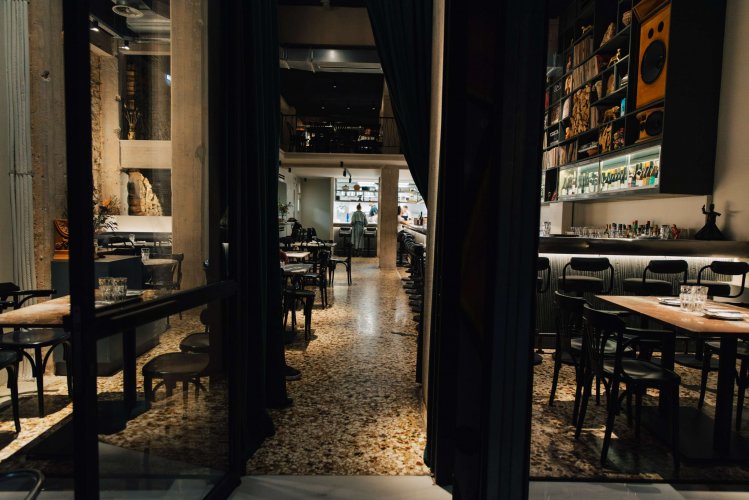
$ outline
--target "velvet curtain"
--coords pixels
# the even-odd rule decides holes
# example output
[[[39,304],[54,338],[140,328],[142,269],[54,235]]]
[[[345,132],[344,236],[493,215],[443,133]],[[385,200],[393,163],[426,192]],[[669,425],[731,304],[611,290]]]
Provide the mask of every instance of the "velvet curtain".
[[[430,101],[431,97],[432,23],[432,0],[366,0],[367,7],[378,51],[390,94],[403,152],[416,185],[426,203],[428,194]]]

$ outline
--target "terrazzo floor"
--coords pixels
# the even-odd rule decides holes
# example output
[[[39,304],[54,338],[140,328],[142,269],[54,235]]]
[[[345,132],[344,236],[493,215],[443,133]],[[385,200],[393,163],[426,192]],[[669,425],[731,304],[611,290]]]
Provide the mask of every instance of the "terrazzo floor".
[[[416,326],[397,270],[385,271],[377,268],[377,259],[353,258],[353,286],[347,286],[343,268],[338,268],[335,285],[329,288],[330,308],[323,310],[315,307],[312,318],[313,339],[306,347],[300,340],[286,347],[286,363],[302,371],[302,380],[287,383],[288,393],[294,402],[289,408],[270,411],[277,433],[266,440],[247,465],[247,474],[298,475],[425,475],[430,473],[422,461],[425,440],[420,407],[419,386],[415,382],[416,344]]]
[[[530,475],[536,479],[572,479],[628,481],[646,480],[650,481],[717,482],[749,482],[749,466],[720,466],[689,463],[683,459],[678,475],[674,473],[670,444],[661,441],[643,425],[639,440],[635,436],[634,427],[628,427],[626,415],[622,413],[616,417],[607,466],[602,468],[599,462],[605,426],[605,398],[602,393],[600,406],[596,406],[593,397],[589,405],[580,439],[575,441],[571,418],[575,391],[574,368],[562,366],[554,406],[548,404],[553,372],[552,350],[546,350],[542,364],[534,368],[533,406]],[[681,377],[680,401],[681,407],[696,406],[699,394],[699,370],[677,366],[675,370]],[[711,372],[703,411],[711,417],[714,413],[717,374]],[[657,390],[644,398],[644,405],[657,405]],[[749,439],[749,420],[745,416],[742,435]]]

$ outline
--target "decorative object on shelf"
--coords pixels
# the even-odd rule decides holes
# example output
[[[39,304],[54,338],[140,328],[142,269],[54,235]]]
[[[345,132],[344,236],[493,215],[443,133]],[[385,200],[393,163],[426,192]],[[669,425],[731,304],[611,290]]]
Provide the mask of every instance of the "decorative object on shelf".
[[[572,60],[572,56],[570,55],[567,60],[566,67],[566,72],[568,72],[572,70],[573,65]]]
[[[611,22],[604,33],[603,37],[599,46],[600,47],[604,46],[607,43],[612,39],[615,34],[616,27],[614,22]]]
[[[630,10],[626,10],[622,15],[622,23],[625,27],[630,25],[631,24],[632,16],[632,11]]]
[[[625,134],[624,127],[621,127],[613,134],[612,147],[613,150],[619,149],[624,147],[625,141]]]
[[[628,84],[628,74],[624,74],[620,79],[620,86],[622,87]]]
[[[606,95],[608,95],[614,92],[616,87],[615,80],[615,76],[612,74],[608,76],[606,84]]]
[[[588,130],[590,121],[590,96],[591,86],[587,85],[574,94],[572,114],[570,120],[571,120],[572,136],[577,135]]]
[[[123,105],[123,110],[124,116],[128,124],[128,140],[136,140],[136,125],[141,115],[140,111],[137,109],[135,99],[135,64],[128,64],[126,74],[126,89],[127,93],[125,102]]]
[[[573,79],[572,75],[570,75],[565,78],[564,87],[564,95],[567,95],[571,93],[573,89]]]
[[[349,187],[348,185],[345,185],[342,187],[342,191],[347,192],[349,191]]]
[[[54,219],[53,224],[55,230],[54,243],[54,254],[53,258],[57,259],[66,260],[69,258],[69,234],[68,219]]]
[[[613,106],[605,111],[603,117],[603,123],[604,123],[615,120],[619,114],[620,106]]]
[[[361,186],[357,183],[353,186],[354,191],[359,192],[361,190]]]
[[[586,25],[581,27],[581,35],[585,35],[585,34],[593,29],[593,25],[591,23],[590,25]]]
[[[128,172],[127,192],[128,190],[128,215],[141,216],[160,216],[164,214],[160,200],[154,191],[150,181],[139,170],[132,170]]]
[[[118,225],[113,216],[120,214],[117,197],[113,196],[102,200],[99,190],[94,189],[92,198],[93,210],[93,220],[94,234],[98,235],[108,231],[113,231],[117,229]]]
[[[571,98],[568,98],[564,100],[562,107],[562,114],[561,119],[563,120],[568,118],[570,114],[571,100]]]
[[[675,224],[672,224],[670,231],[671,235],[671,239],[675,240],[679,238],[681,231],[680,227],[679,229]]]
[[[626,101],[627,101],[626,97],[625,97],[621,99],[620,104],[620,117],[623,117],[626,113]]]
[[[619,62],[621,59],[621,48],[617,48],[617,50],[614,56],[612,56],[608,62],[608,67],[610,67],[615,64]]]
[[[700,240],[725,240],[724,236],[717,226],[717,217],[721,216],[721,213],[719,213],[714,210],[715,206],[712,202],[706,212],[705,205],[702,206],[702,213],[705,214],[706,220],[704,227],[699,230],[695,235],[695,239]]]
[[[637,142],[644,141],[660,135],[663,127],[663,107],[655,107],[641,112],[636,115],[638,121],[640,125],[639,137]]]
[[[611,150],[611,148],[612,124],[608,124],[600,130],[598,140],[602,154]]]
[[[594,85],[594,88],[596,93],[597,99],[601,100],[604,96],[605,97],[602,80],[597,80]]]
[[[571,133],[571,129],[570,127],[566,127],[565,130],[565,139],[569,139],[572,135]]]

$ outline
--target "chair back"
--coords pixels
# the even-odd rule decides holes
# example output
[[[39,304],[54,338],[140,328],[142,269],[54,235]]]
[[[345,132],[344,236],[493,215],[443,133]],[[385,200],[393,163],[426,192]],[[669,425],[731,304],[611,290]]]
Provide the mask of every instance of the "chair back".
[[[570,346],[570,342],[573,338],[582,336],[583,316],[583,309],[586,304],[586,300],[584,298],[566,295],[556,291],[554,293],[554,299],[556,307],[555,312],[555,317],[557,329],[556,342],[556,348],[558,353],[569,351]]]
[[[321,277],[327,276],[327,272],[329,267],[330,256],[330,252],[327,250],[319,250],[317,254],[318,271]]]
[[[643,273],[643,281],[645,280],[648,272],[656,274],[683,274],[683,279],[680,283],[687,283],[688,263],[684,260],[676,259],[669,259],[667,260],[650,260]]]
[[[741,275],[742,279],[741,288],[737,294],[730,294],[725,297],[730,298],[735,298],[741,296],[745,290],[746,282],[746,276],[749,272],[749,263],[743,262],[721,261],[713,261],[708,265],[701,268],[698,274],[697,283],[700,284],[704,272],[709,269],[716,274],[730,276],[736,276]]]
[[[609,286],[601,292],[605,294],[608,293],[613,289],[614,275],[614,269],[607,257],[572,257],[568,263],[563,267],[563,286],[566,279],[568,268],[576,271],[587,272],[609,272]]]
[[[539,256],[537,259],[537,274],[538,272],[542,273],[541,282],[537,286],[537,291],[540,293],[545,293],[549,289],[551,282],[551,270],[550,261],[548,257],[543,257]]]
[[[625,348],[630,343],[624,341],[624,334],[626,327],[622,319],[611,313],[595,310],[586,303],[583,307],[583,319],[584,323],[583,334],[583,348],[586,361],[596,374],[601,377],[604,359],[611,359],[605,353],[607,342],[611,340],[616,341],[614,377],[616,380],[622,371],[622,360]]]

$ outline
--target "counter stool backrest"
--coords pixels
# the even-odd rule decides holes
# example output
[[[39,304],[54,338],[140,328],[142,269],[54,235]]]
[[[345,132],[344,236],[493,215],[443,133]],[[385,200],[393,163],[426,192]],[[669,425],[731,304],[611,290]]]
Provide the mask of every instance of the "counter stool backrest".
[[[702,280],[703,273],[708,269],[714,273],[720,275],[735,276],[742,275],[742,281],[740,291],[734,295],[727,295],[726,298],[735,298],[741,296],[744,291],[746,283],[746,276],[749,271],[749,263],[743,262],[721,261],[712,261],[709,265],[702,267],[698,273],[697,283],[700,284]]]
[[[549,289],[551,282],[551,270],[550,261],[548,257],[543,257],[539,256],[537,259],[537,272],[543,273],[541,279],[540,277],[538,282],[537,291],[540,293],[545,293]]]
[[[608,294],[613,289],[614,279],[614,269],[607,257],[572,257],[568,263],[563,267],[563,283],[565,282],[568,268],[576,271],[587,272],[602,272],[609,271],[609,286],[600,293]]]
[[[688,263],[684,260],[675,260],[671,259],[669,260],[650,260],[643,273],[643,281],[645,280],[648,272],[656,274],[678,274],[683,273],[683,278],[682,283],[687,283]]]

